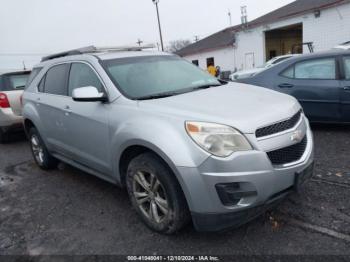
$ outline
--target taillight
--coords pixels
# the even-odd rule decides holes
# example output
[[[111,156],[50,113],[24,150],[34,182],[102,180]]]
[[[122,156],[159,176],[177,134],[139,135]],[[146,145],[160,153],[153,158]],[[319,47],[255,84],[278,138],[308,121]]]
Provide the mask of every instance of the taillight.
[[[10,104],[6,94],[2,93],[0,93],[0,108],[9,108],[10,106]]]
[[[23,93],[20,97],[20,104],[23,109]]]

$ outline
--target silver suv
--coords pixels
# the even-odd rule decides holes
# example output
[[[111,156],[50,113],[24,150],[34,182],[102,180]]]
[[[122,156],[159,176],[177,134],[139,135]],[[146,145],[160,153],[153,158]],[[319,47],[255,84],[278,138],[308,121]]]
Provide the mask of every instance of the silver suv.
[[[115,51],[92,48],[84,48],[46,57],[34,70],[40,71],[24,93],[23,102],[24,123],[35,161],[43,169],[55,168],[59,160],[113,183],[127,188],[132,205],[145,224],[155,231],[168,234],[176,232],[191,220],[198,231],[216,231],[239,226],[254,218],[273,206],[298,187],[313,174],[313,139],[308,122],[299,104],[293,97],[262,88],[242,84],[221,82],[181,58],[169,54],[147,51]]]

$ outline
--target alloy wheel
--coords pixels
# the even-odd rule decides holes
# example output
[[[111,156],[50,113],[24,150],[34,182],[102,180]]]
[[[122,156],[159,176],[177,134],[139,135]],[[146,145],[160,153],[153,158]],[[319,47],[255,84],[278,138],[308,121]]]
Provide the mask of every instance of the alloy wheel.
[[[39,139],[36,135],[32,135],[31,140],[31,144],[33,153],[36,161],[41,165],[44,163],[44,150],[41,144]]]
[[[137,205],[146,218],[158,224],[162,222],[166,217],[169,212],[169,206],[167,198],[165,192],[164,188],[161,183],[155,175],[149,172],[143,171],[137,171],[133,178],[133,194],[136,200]]]

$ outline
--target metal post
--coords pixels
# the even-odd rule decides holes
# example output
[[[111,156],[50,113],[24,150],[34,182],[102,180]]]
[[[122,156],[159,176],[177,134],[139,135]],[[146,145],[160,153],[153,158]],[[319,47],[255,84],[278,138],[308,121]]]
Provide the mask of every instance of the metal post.
[[[157,15],[158,21],[159,30],[161,45],[162,51],[164,51],[163,39],[162,34],[160,19],[158,5],[159,0],[152,0],[153,2],[156,6]]]

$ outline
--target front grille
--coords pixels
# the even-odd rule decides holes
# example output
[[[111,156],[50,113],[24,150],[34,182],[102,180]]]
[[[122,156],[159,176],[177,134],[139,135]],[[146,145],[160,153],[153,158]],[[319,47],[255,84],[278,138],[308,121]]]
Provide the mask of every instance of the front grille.
[[[299,160],[300,160],[304,153],[307,145],[307,136],[305,136],[303,140],[300,143],[287,147],[273,151],[267,153],[268,156],[273,165],[282,165],[295,162]]]
[[[258,138],[267,136],[285,131],[294,127],[299,121],[301,117],[301,113],[302,111],[301,110],[289,119],[272,125],[261,128],[256,131],[256,137]]]

